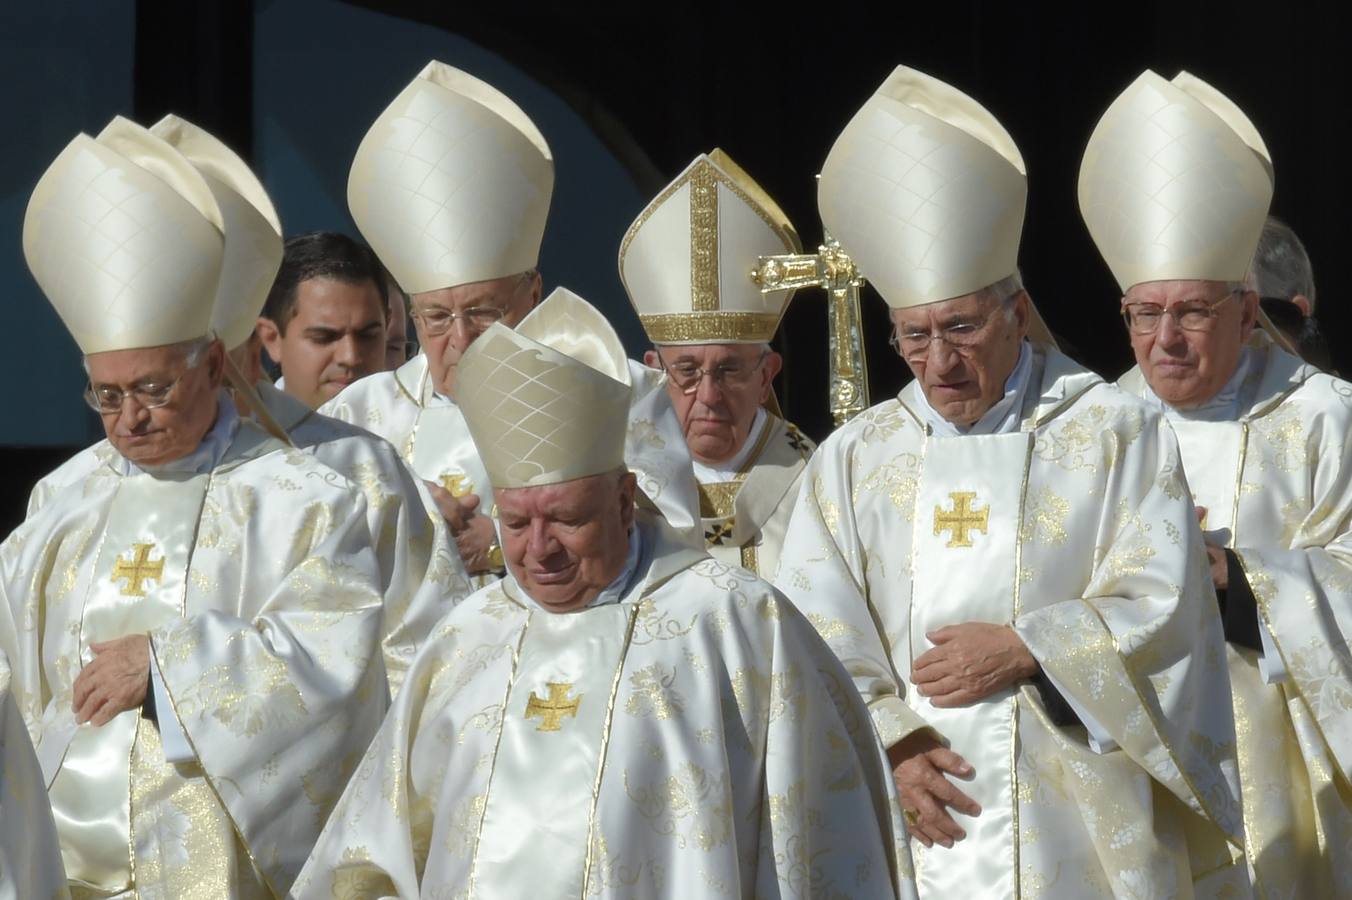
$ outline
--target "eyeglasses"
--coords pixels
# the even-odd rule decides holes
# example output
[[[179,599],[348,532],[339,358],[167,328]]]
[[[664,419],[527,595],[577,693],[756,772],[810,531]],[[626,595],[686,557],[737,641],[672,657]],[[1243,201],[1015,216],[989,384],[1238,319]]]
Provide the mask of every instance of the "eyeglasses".
[[[996,313],[1002,311],[1006,305],[1002,302],[977,321],[953,323],[934,334],[928,331],[907,331],[898,333],[896,328],[888,341],[894,351],[908,361],[921,361],[925,359],[934,340],[942,341],[959,354],[964,354],[980,344],[985,336],[983,332]]]
[[[92,382],[88,383],[83,395],[86,402],[94,411],[107,415],[121,413],[127,395],[134,397],[138,405],[146,409],[156,409],[167,405],[174,389],[185,376],[181,375],[166,385],[152,382],[137,385],[127,392],[110,385],[93,386]]]
[[[1122,315],[1130,333],[1140,335],[1151,335],[1156,333],[1166,315],[1172,317],[1179,329],[1192,332],[1203,332],[1211,330],[1218,315],[1216,308],[1236,294],[1243,293],[1244,289],[1237,288],[1229,291],[1222,297],[1210,303],[1198,300],[1184,301],[1168,308],[1155,303],[1141,303],[1123,304]]]
[[[504,318],[506,311],[496,307],[472,307],[460,313],[438,307],[425,310],[413,309],[410,315],[421,324],[424,335],[428,337],[438,337],[448,332],[456,320],[462,320],[470,334],[478,335],[485,331],[493,324]]]
[[[685,394],[691,394],[695,392],[705,376],[710,377],[716,385],[722,388],[743,386],[750,382],[755,372],[759,370],[768,356],[770,350],[764,350],[753,364],[740,361],[727,361],[707,369],[699,367],[690,362],[682,362],[669,367],[659,354],[659,360],[673,382]]]

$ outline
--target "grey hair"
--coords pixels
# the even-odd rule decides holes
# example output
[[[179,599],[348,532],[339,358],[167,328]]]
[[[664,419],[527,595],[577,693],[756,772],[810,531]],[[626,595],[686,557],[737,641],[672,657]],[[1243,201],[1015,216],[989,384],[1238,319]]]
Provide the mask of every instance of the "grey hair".
[[[1250,276],[1252,287],[1261,297],[1270,297],[1289,301],[1298,294],[1308,298],[1313,309],[1316,297],[1316,292],[1311,263],[1305,247],[1291,227],[1275,216],[1269,216],[1264,226],[1257,246]]]
[[[990,298],[1003,305],[1002,311],[1007,321],[1014,322],[1014,305],[1010,302],[1017,294],[1025,289],[1020,269],[1016,268],[1012,274],[984,288],[980,293],[986,298]]]
[[[208,336],[202,337],[176,343],[170,346],[182,354],[188,369],[194,369],[202,362],[206,351],[214,339]],[[86,375],[90,375],[87,355],[81,359]]]

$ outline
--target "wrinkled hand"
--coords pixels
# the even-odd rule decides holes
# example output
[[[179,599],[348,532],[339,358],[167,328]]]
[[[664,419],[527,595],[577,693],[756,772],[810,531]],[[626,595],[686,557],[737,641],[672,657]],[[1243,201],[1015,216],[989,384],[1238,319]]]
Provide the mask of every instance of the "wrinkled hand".
[[[966,837],[966,833],[946,811],[949,807],[974,817],[981,812],[980,806],[952,783],[944,773],[963,778],[971,777],[974,770],[962,757],[948,749],[928,730],[921,730],[910,735],[890,748],[888,754],[903,811],[909,811],[913,814],[906,816],[908,832],[929,848],[936,842],[946,847]]]
[[[480,502],[476,494],[467,494],[462,497],[456,497],[436,482],[424,481],[424,484],[441,514],[446,521],[453,535],[458,535],[468,527]]]
[[[974,703],[1019,681],[1035,677],[1039,665],[1011,626],[970,622],[941,628],[926,635],[936,645],[914,661],[910,680],[920,693],[938,707],[957,707]]]
[[[454,537],[467,571],[471,574],[481,574],[493,570],[493,566],[489,558],[489,549],[497,542],[497,533],[492,519],[484,515],[474,515],[468,520],[467,527]]]
[[[1207,543],[1205,545],[1208,557],[1211,576],[1216,590],[1225,590],[1228,586],[1228,566],[1224,547]],[[1200,525],[1204,523],[1207,513],[1207,508],[1202,506],[1196,506],[1195,511]]]
[[[130,635],[106,642],[91,643],[90,648],[96,656],[80,673],[73,685],[73,706],[78,724],[88,722],[96,726],[104,725],[121,712],[139,708],[145,700],[149,676],[149,638],[144,635]]]

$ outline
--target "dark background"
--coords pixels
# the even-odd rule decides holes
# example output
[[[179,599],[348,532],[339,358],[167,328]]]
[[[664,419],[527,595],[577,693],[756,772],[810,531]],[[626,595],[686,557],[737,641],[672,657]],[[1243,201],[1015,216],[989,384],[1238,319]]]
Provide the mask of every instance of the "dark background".
[[[568,162],[556,153],[558,183],[542,265],[547,290],[564,278],[612,316],[634,355],[644,347],[614,271],[623,225],[698,153],[721,146],[778,200],[810,247],[820,239],[812,178],[841,127],[896,64],[905,63],[956,85],[990,109],[1013,135],[1027,163],[1031,189],[1020,262],[1032,296],[1067,351],[1110,378],[1127,369],[1131,356],[1117,312],[1119,292],[1090,241],[1075,207],[1075,182],[1084,143],[1105,106],[1147,66],[1170,78],[1183,67],[1216,85],[1248,113],[1271,150],[1278,182],[1272,211],[1292,224],[1307,245],[1321,286],[1318,308],[1338,369],[1352,371],[1336,270],[1349,185],[1344,34],[1329,15],[1297,3],[1245,7],[1158,2],[1061,8],[958,0],[926,13],[909,4],[869,7],[835,3],[792,14],[786,5],[760,12],[711,4],[647,4],[642,15],[601,15],[554,4],[537,8],[439,2],[280,0],[180,2],[112,0],[93,18],[88,4],[59,2],[40,13],[6,10],[19,27],[0,31],[0,49],[32,39],[122,56],[110,64],[128,88],[101,102],[85,102],[107,87],[90,67],[68,76],[86,81],[81,100],[54,85],[29,132],[22,121],[0,147],[0,163],[23,152],[4,186],[23,201],[44,166],[79,129],[94,132],[115,111],[149,124],[171,110],[212,130],[253,163],[272,193],[325,194],[331,200],[293,215],[279,202],[287,232],[319,227],[352,230],[338,200],[356,141],[380,110],[432,55],[493,81],[492,67],[463,65],[456,50],[472,44],[528,77],[581,118],[600,148]],[[787,363],[778,391],[789,415],[818,439],[829,431],[823,294],[802,292],[789,309],[779,341]],[[11,476],[0,497],[0,517],[16,520],[32,481],[97,434],[97,423],[86,417],[80,429],[53,430],[54,439],[25,440],[23,427],[0,430]],[[893,394],[903,382],[903,368],[887,347],[885,307],[867,291],[865,313],[873,402]],[[43,354],[61,356],[62,394],[27,400],[32,414],[79,409],[78,353],[57,328]],[[18,248],[0,246],[0,271],[16,282],[6,293],[24,314],[4,321],[7,349],[26,341],[12,326],[47,315],[22,264],[2,267]],[[259,130],[304,122],[303,169],[281,158]],[[533,105],[505,85],[555,144],[556,137]],[[13,77],[61,79],[51,64]],[[68,125],[61,107],[83,102],[84,115]],[[18,223],[0,221],[0,238],[17,241]],[[7,89],[43,99],[42,83]],[[277,72],[285,72],[285,95],[274,90]]]

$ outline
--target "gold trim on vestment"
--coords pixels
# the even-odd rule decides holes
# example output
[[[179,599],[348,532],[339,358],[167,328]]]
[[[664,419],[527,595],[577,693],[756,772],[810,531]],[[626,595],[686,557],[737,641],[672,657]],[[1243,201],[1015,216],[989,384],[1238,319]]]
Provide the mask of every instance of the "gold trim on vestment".
[[[711,166],[697,163],[690,175],[690,250],[692,311],[713,311],[720,309],[718,237],[718,198],[717,181]]]
[[[501,745],[511,692],[515,680],[520,658],[520,652],[535,612],[529,610],[512,651],[512,661],[501,705],[503,712],[503,721],[499,726],[497,740],[494,745],[493,753],[485,786],[484,801],[481,808],[474,841],[466,894],[469,899],[475,896],[475,879],[477,872],[479,857],[478,853],[484,821],[488,805],[488,797],[491,790]],[[511,600],[515,601],[506,590],[500,587],[500,591]]]
[[[582,884],[585,893],[589,884],[595,846],[594,838],[597,822],[596,812],[607,759],[609,738],[613,722],[615,702],[636,623],[639,604],[645,601],[639,600],[630,604],[628,624],[618,663],[612,683],[600,743],[598,768],[592,791],[592,797],[587,836],[587,846],[584,861],[584,876]]]
[[[1243,824],[1241,819],[1240,826],[1241,835],[1237,840],[1220,823],[1220,819],[1208,805],[1204,794],[1197,787],[1188,771],[1181,763],[1172,745],[1168,732],[1162,727],[1152,705],[1142,694],[1136,683],[1136,677],[1121,650],[1117,635],[1111,631],[1099,610],[1085,598],[1080,598],[1082,603],[1098,621],[1111,644],[1143,708],[1171,761],[1177,770],[1184,784],[1192,794],[1194,800],[1204,813],[1225,835],[1228,842],[1243,852]]]
[[[717,518],[726,518],[732,515],[734,511],[736,498],[744,482],[740,480],[723,482],[698,483],[701,517],[706,519]]]
[[[1021,840],[1019,782],[1017,764],[1019,746],[1020,702],[1022,695],[1017,686],[1011,707],[1011,748],[1010,767],[1011,793],[1013,869],[1014,894],[1021,897]],[[1023,530],[1033,454],[1034,436],[1032,432],[1026,432],[1025,463],[1020,492],[1018,524],[1015,536],[1015,565],[1011,622],[1017,620],[1021,604]]]
[[[742,567],[751,571],[759,575],[758,551],[755,538],[754,537],[741,547],[741,559]]]
[[[205,766],[201,765],[202,758],[187,727],[183,726],[183,719],[179,716],[173,695],[166,683],[164,692],[169,701],[172,713],[180,724],[180,732],[192,751],[202,773],[203,781],[215,798],[236,836],[241,848],[271,896],[280,900],[283,896],[275,887],[268,872],[262,867],[254,856],[251,848],[229,807],[225,802]],[[152,661],[157,667],[159,663],[157,658]],[[151,648],[153,655],[154,643],[152,639]]]
[[[1249,436],[1249,425],[1247,421],[1240,420],[1241,435],[1240,446],[1235,485],[1233,493],[1234,498],[1230,523],[1231,535],[1231,548],[1238,546],[1238,529],[1239,519],[1238,512],[1240,503]]]
[[[780,318],[778,313],[707,311],[694,313],[673,313],[640,315],[641,324],[652,343],[660,344],[739,342],[769,342],[775,334]]]

